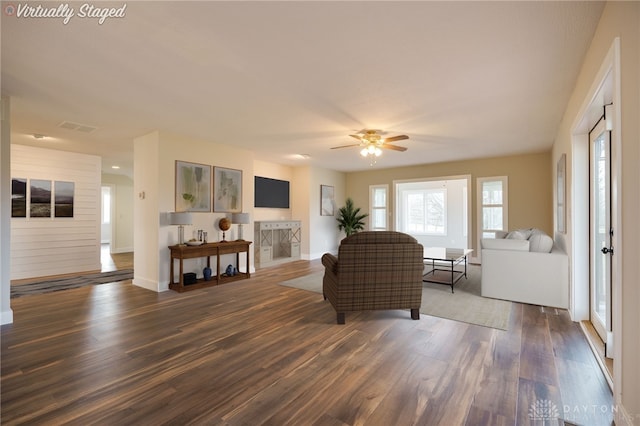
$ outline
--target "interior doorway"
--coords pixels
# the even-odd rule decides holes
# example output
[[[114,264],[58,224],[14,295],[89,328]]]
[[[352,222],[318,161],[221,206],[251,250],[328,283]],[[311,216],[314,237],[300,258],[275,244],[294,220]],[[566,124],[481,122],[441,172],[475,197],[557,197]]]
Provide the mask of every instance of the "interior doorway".
[[[112,203],[113,185],[103,185],[101,188],[101,244],[110,244],[112,240],[112,209],[113,201]]]
[[[572,133],[570,183],[571,197],[570,232],[567,236],[559,235],[561,239],[566,239],[571,257],[571,267],[570,312],[573,319],[580,322],[616,399],[621,400],[620,388],[616,384],[621,383],[621,369],[622,357],[621,342],[616,333],[622,321],[621,308],[621,287],[620,239],[623,233],[619,226],[621,222],[620,196],[622,183],[621,162],[621,133],[620,40],[615,38],[597,73],[571,128]],[[603,145],[608,147],[609,167],[605,174],[609,177],[608,194],[601,193],[596,196],[609,201],[608,221],[592,220],[593,210],[592,179],[595,173],[590,145],[599,138],[608,141],[599,143],[600,151],[595,157],[601,156]],[[608,278],[610,283],[601,280],[600,289],[592,289],[593,275]],[[596,332],[591,319],[597,324],[599,316],[604,316],[600,333]],[[593,306],[608,308],[606,312],[596,313],[591,311]],[[608,132],[595,130],[603,115],[604,108],[604,120],[601,124]],[[596,268],[596,263],[608,261]],[[600,233],[600,242],[595,233]],[[596,257],[596,249],[601,250]],[[602,254],[602,248],[608,249]],[[609,253],[614,247],[614,254]]]

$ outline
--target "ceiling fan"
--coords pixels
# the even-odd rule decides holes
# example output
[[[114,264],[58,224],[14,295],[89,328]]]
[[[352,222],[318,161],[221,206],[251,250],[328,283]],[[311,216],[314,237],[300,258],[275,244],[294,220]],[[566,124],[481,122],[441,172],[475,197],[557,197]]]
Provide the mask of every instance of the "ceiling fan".
[[[361,155],[365,156],[372,155],[378,156],[382,153],[381,149],[387,149],[404,152],[408,148],[391,144],[393,142],[410,138],[406,135],[401,135],[385,138],[384,139],[378,130],[364,130],[352,135],[348,135],[360,141],[358,143],[333,147],[330,149],[338,149],[358,146],[362,148]]]

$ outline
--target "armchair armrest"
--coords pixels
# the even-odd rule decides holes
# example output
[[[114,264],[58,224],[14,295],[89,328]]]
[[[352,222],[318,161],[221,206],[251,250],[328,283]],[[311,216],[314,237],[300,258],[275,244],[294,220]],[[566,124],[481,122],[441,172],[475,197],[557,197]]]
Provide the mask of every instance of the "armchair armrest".
[[[333,274],[337,274],[338,261],[337,257],[330,253],[326,253],[322,255],[321,261],[322,263],[329,272],[330,270]]]

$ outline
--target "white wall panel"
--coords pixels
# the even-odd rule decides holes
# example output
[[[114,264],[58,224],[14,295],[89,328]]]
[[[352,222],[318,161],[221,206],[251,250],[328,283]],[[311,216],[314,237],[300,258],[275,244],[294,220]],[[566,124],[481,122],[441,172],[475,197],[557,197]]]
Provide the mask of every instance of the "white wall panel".
[[[38,179],[53,181],[74,182],[74,216],[70,218],[11,218],[11,279],[21,279],[42,276],[100,270],[100,204],[101,164],[100,157],[89,155],[17,145],[11,145],[11,178]]]

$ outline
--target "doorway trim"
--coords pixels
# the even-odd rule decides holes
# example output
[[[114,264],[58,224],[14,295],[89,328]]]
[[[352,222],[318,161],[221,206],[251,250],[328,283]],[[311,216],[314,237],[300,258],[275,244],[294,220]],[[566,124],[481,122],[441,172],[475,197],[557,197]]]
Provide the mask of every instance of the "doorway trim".
[[[604,105],[612,104],[610,116],[606,117],[613,129],[611,136],[611,159],[613,168],[611,178],[611,204],[614,209],[611,220],[615,233],[613,243],[615,247],[622,247],[622,234],[619,227],[621,220],[621,210],[618,196],[621,192],[621,98],[620,75],[620,38],[615,38],[592,84],[571,128],[572,150],[571,197],[572,201],[571,242],[571,275],[570,314],[574,321],[589,321],[590,288],[589,244],[589,131],[603,111]],[[612,326],[614,335],[613,354],[614,361],[613,376],[611,385],[615,401],[621,401],[620,389],[615,385],[621,383],[621,344],[619,332],[622,323],[621,306],[621,255],[612,256]]]

